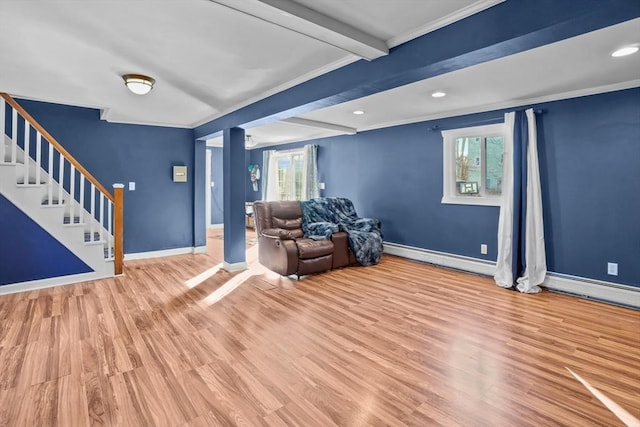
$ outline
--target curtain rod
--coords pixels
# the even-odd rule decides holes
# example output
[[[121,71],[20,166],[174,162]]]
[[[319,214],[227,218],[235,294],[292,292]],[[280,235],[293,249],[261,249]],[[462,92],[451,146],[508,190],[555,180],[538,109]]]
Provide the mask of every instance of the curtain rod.
[[[466,123],[464,125],[460,125],[451,127],[441,127],[436,124],[432,126],[427,128],[428,131],[435,132],[446,130],[458,129],[462,127],[469,127],[485,125],[496,124],[504,122],[504,117],[497,117],[495,118],[472,122]],[[547,112],[543,109],[535,109],[534,114],[541,115]],[[513,110],[516,111],[526,111],[526,109]]]

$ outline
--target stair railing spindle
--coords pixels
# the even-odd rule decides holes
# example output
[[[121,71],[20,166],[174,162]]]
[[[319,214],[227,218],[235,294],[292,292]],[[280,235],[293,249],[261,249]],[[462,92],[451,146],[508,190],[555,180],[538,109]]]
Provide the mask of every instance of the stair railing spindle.
[[[30,143],[30,127],[29,123],[25,121],[24,134],[24,157],[23,162],[24,180],[24,184],[27,185],[29,184],[29,173],[30,157],[29,153]]]
[[[91,192],[90,213],[90,220],[89,218],[90,226],[90,238],[89,242],[94,240],[94,234],[95,212],[95,187],[92,182],[91,185]]]
[[[70,166],[70,189],[69,193],[70,195],[69,206],[70,224],[74,224],[74,215],[75,193],[75,167],[72,163]]]
[[[36,137],[36,163],[35,182],[36,186],[41,184],[41,170],[42,166],[41,161],[41,144],[42,136],[40,132],[37,132]]]
[[[107,241],[108,239],[107,246],[107,254],[106,258],[111,258],[112,256],[112,249],[113,241],[112,237],[113,235],[112,218],[112,214],[113,204],[109,200],[108,205],[107,222],[108,230]]]
[[[18,116],[17,112],[14,108],[12,111],[12,132],[11,155],[11,163],[14,164],[16,163],[17,148],[18,126]]]
[[[61,152],[60,154],[59,152],[59,163],[58,184],[58,205],[62,205],[63,203],[63,197],[64,163],[64,157]]]
[[[5,146],[6,125],[5,120],[6,104],[3,98],[0,98],[0,138],[1,136],[0,145],[0,162],[5,162],[6,150],[5,151],[6,144]]]
[[[105,200],[104,194],[100,192],[100,208],[99,217],[100,229],[99,227],[100,235],[100,241],[104,241],[104,231],[105,227],[104,220],[104,198]]]
[[[53,184],[54,180],[53,178],[54,174],[53,159],[53,149],[54,149],[53,145],[49,144],[48,149],[48,173],[49,177],[48,184],[48,205],[51,206],[53,202]]]
[[[83,223],[84,209],[84,188],[85,180],[84,175],[80,174],[80,197],[79,204],[80,202],[79,217],[79,223],[81,224]]]

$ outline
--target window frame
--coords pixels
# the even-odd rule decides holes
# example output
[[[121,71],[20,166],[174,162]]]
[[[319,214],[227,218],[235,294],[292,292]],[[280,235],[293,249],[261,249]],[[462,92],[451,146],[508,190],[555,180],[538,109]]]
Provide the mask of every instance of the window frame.
[[[456,191],[456,178],[455,149],[456,139],[464,137],[478,137],[482,138],[481,151],[481,178],[486,181],[486,137],[502,136],[504,145],[503,180],[506,173],[506,160],[509,152],[511,152],[512,140],[505,123],[494,124],[447,130],[441,131],[443,140],[443,195],[441,203],[446,204],[478,205],[485,206],[500,206],[503,199],[503,193],[499,196],[489,196],[485,195],[473,196],[458,195]],[[480,187],[484,190],[486,186],[486,182],[482,182]]]
[[[280,159],[285,158],[289,158],[291,162],[291,187],[292,195],[293,199],[285,199],[279,198],[278,201],[289,200],[299,200],[294,197],[296,197],[295,181],[296,177],[295,170],[295,166],[294,156],[301,156],[303,160],[302,181],[302,185],[301,192],[304,193],[305,181],[305,173],[306,165],[305,152],[304,148],[295,148],[297,149],[282,150],[278,150],[273,153],[275,164],[278,165]],[[278,167],[276,172],[279,172],[280,168]],[[302,193],[300,197],[303,197]],[[277,193],[280,194],[280,191]]]

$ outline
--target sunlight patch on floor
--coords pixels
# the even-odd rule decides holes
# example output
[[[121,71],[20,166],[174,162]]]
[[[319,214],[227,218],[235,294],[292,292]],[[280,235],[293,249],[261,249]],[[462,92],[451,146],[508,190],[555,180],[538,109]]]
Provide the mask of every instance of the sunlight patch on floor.
[[[640,420],[631,414],[619,405],[597,389],[591,385],[585,380],[575,373],[567,367],[565,368],[581,383],[616,416],[626,425],[630,427],[640,427]]]
[[[191,289],[197,286],[203,282],[217,273],[222,267],[222,262],[213,267],[191,278],[184,282],[184,285]]]

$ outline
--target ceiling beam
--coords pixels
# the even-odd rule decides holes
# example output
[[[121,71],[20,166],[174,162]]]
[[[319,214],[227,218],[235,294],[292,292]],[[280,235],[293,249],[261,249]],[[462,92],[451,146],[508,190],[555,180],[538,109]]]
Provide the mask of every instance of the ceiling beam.
[[[298,33],[349,52],[367,60],[372,60],[388,54],[389,50],[386,42],[350,25],[300,4],[290,0],[209,0],[214,2]]]
[[[319,121],[300,118],[293,117],[281,120],[282,123],[300,126],[322,129],[340,132],[346,134],[352,135],[357,133],[357,129],[355,128]]]

